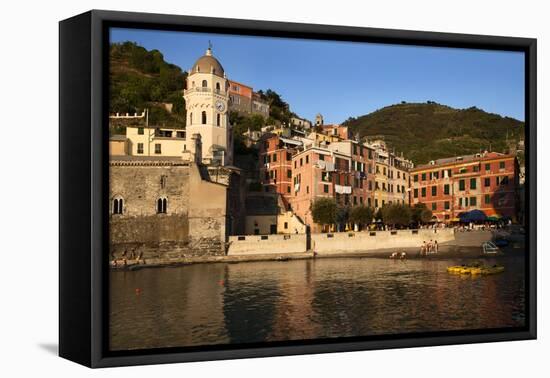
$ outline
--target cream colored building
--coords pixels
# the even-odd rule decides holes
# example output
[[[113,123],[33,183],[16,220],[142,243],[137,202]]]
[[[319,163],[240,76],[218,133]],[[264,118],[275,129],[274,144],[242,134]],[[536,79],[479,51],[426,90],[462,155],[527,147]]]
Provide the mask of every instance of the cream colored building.
[[[374,151],[375,169],[374,202],[374,206],[377,210],[387,204],[409,204],[410,182],[409,170],[413,167],[412,162],[389,151],[388,150],[384,141],[378,140],[368,144]]]
[[[306,231],[306,227],[298,217],[291,211],[287,211],[281,195],[276,193],[265,193],[259,192],[255,194],[251,193],[246,197],[246,204],[247,214],[245,218],[245,235],[252,235],[287,234],[304,234]]]
[[[183,157],[189,153],[188,148],[188,144],[186,140],[186,131],[182,128],[177,129],[154,127],[126,127],[127,150],[129,155],[134,156],[153,156],[176,157]]]
[[[187,123],[186,130],[188,135],[200,134],[202,145],[202,161],[207,164],[216,163],[223,165],[231,165],[233,158],[233,142],[228,112],[229,102],[229,83],[222,65],[212,54],[212,49],[208,48],[204,56],[200,57],[193,66],[187,78],[187,88],[184,92],[187,114]],[[189,145],[191,153],[195,154],[194,145]]]
[[[109,142],[109,155],[114,156],[121,156],[128,155],[128,142],[127,138],[123,135],[114,135],[110,137]]]

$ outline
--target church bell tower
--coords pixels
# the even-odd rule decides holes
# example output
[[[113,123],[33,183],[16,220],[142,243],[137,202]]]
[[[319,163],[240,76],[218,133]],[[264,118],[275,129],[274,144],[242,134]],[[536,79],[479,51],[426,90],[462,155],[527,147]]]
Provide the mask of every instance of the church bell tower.
[[[186,79],[186,89],[184,93],[187,114],[186,131],[187,140],[194,134],[200,134],[202,145],[202,160],[204,164],[219,165],[231,165],[233,161],[233,141],[228,112],[229,100],[229,84],[222,66],[218,60],[212,55],[212,49],[210,45],[204,56],[200,57],[193,66]],[[188,143],[191,152],[195,154],[194,145]]]

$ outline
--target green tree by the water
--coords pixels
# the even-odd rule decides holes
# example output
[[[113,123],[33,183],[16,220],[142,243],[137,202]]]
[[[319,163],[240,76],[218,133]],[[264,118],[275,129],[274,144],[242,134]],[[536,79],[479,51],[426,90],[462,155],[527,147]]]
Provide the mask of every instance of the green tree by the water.
[[[427,223],[431,221],[433,215],[432,211],[427,208],[426,204],[422,203],[416,203],[412,208],[412,214],[411,218],[412,222],[416,224],[420,224]]]
[[[314,222],[321,225],[331,225],[336,223],[337,219],[337,206],[336,201],[332,198],[319,198],[314,201],[311,206],[312,217]]]
[[[373,219],[374,214],[374,210],[367,206],[361,205],[352,207],[349,218],[350,222],[354,223],[362,227],[367,225],[371,223]]]
[[[409,225],[411,221],[411,210],[409,206],[402,204],[388,204],[384,205],[381,209],[382,217],[383,221],[386,225],[390,225],[396,227],[404,227]]]

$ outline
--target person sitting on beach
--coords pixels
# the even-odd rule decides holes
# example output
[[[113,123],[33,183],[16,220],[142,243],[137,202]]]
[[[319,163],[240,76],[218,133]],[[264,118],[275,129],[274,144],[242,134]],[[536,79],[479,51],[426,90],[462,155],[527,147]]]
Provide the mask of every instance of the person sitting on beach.
[[[405,259],[406,257],[406,252],[402,251],[404,252],[401,252],[400,257],[400,259]]]

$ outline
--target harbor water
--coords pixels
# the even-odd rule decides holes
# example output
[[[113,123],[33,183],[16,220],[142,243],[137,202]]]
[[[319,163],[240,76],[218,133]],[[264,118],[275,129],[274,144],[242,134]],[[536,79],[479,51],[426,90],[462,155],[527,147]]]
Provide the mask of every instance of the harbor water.
[[[505,272],[495,275],[473,277],[447,274],[446,267],[472,261],[458,259],[414,260],[393,260],[378,258],[326,258],[305,260],[199,264],[176,267],[143,269],[132,271],[110,271],[110,349],[117,350],[294,340],[451,330],[466,330],[523,326],[525,321],[525,295],[524,254],[484,260],[486,264],[498,263],[505,266]]]

